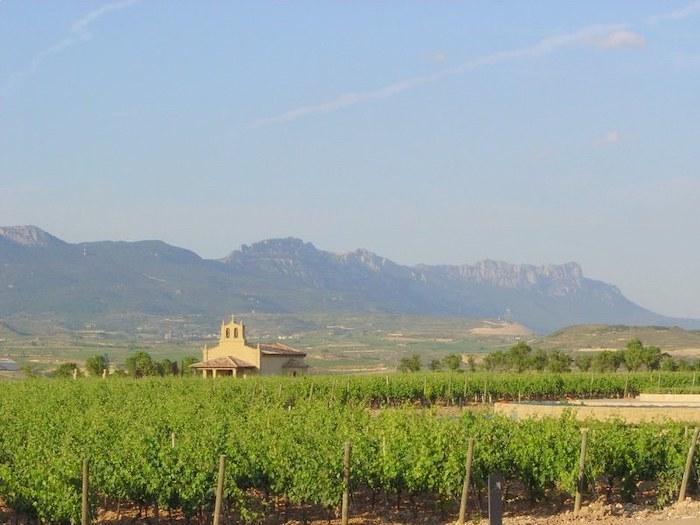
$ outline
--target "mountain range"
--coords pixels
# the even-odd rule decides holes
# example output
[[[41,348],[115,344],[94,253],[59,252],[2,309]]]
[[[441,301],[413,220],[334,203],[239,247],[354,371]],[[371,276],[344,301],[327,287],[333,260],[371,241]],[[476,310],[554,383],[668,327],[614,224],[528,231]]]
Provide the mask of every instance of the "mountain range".
[[[100,315],[124,313],[150,315],[203,315],[218,319],[231,312],[309,313],[318,312],[394,313],[473,318],[498,318],[517,321],[542,333],[573,324],[592,323],[700,327],[699,320],[669,318],[652,312],[628,300],[616,286],[585,277],[580,266],[574,262],[558,265],[519,265],[487,260],[471,265],[402,265],[363,249],[341,254],[318,250],[313,244],[294,238],[265,240],[239,249],[220,260],[203,259],[191,251],[157,241],[68,243],[34,226],[0,227],[0,317],[54,315],[75,323],[91,323]]]

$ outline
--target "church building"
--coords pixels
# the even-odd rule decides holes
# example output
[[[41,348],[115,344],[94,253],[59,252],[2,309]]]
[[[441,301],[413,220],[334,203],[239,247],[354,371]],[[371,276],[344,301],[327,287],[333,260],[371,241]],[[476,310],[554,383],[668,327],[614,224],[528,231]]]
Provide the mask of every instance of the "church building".
[[[191,365],[192,369],[201,370],[203,377],[231,376],[238,377],[243,377],[251,375],[279,375],[298,376],[306,373],[308,366],[304,361],[305,353],[279,343],[248,345],[245,336],[245,326],[242,322],[238,322],[232,317],[230,323],[221,323],[219,345],[210,349],[205,346],[202,350],[202,361]]]

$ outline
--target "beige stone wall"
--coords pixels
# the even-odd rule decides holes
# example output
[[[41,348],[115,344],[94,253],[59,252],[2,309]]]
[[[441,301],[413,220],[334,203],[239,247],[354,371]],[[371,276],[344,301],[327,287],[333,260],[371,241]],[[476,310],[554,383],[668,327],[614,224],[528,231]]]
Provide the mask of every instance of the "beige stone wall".
[[[202,351],[202,360],[206,361],[217,358],[231,356],[247,362],[260,368],[260,352],[257,348],[246,345],[245,335],[245,326],[241,323],[237,323],[232,320],[230,323],[222,323],[220,331],[220,338],[218,346],[210,348],[204,348]]]
[[[276,356],[262,355],[261,361],[260,374],[263,375],[291,375],[293,371],[297,371],[297,375],[302,375],[305,373],[305,369],[291,369],[283,368],[284,365],[291,359],[298,361],[301,364],[305,363],[303,357]]]
[[[202,351],[202,362],[228,356],[242,360],[258,368],[258,375],[292,375],[295,371],[298,376],[305,373],[305,368],[289,369],[282,367],[291,359],[298,361],[300,365],[304,365],[304,358],[300,356],[268,355],[263,355],[260,349],[256,346],[251,346],[246,343],[245,334],[245,326],[241,323],[236,323],[233,319],[228,323],[222,323],[220,331],[220,338],[218,346],[210,348],[205,347]],[[249,370],[246,375],[254,375]]]
[[[504,415],[516,420],[521,419],[550,417],[559,418],[567,411],[571,411],[574,417],[578,420],[594,419],[599,420],[620,419],[632,423],[652,421],[700,422],[700,409],[693,407],[680,407],[650,406],[642,407],[634,405],[626,406],[605,406],[601,405],[591,406],[577,405],[573,406],[564,404],[551,405],[522,403],[495,403],[494,408],[495,413]]]

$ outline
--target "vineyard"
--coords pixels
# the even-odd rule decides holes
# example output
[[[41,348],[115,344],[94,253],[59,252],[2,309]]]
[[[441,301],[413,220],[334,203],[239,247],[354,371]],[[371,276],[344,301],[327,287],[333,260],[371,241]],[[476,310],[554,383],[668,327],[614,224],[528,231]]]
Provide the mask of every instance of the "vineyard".
[[[476,438],[473,467],[474,497],[480,496],[489,472],[501,471],[508,483],[532,501],[573,496],[576,487],[581,424],[570,417],[540,421],[514,421],[468,409],[448,418],[431,409],[417,410],[415,405],[472,403],[486,399],[548,399],[569,396],[620,396],[646,390],[694,389],[694,374],[640,374],[624,375],[514,375],[444,374],[345,378],[319,377],[302,379],[263,378],[234,381],[204,381],[196,379],[26,381],[0,384],[0,500],[15,511],[51,524],[80,522],[82,459],[90,458],[91,508],[106,505],[116,509],[128,505],[181,513],[188,519],[211,514],[219,454],[227,457],[225,492],[227,514],[233,521],[256,521],[280,503],[336,511],[343,489],[343,444],[352,442],[351,491],[409,506],[420,500],[433,502],[438,509],[454,505],[462,489],[468,438]],[[677,495],[690,439],[688,429],[679,423],[628,425],[618,422],[588,422],[589,434],[585,471],[589,498],[599,493],[626,500],[639,495],[639,482],[647,482],[659,506],[668,503]]]

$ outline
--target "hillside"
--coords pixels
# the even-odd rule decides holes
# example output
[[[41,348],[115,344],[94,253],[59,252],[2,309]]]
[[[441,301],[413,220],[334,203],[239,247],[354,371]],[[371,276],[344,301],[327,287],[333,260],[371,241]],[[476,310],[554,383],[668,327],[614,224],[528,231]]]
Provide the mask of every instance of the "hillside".
[[[308,313],[319,312],[393,313],[516,321],[541,333],[573,324],[593,323],[700,326],[697,321],[666,318],[630,302],[615,286],[587,278],[577,263],[541,266],[517,265],[487,260],[473,265],[404,266],[362,249],[341,255],[317,249],[311,244],[293,238],[268,240],[240,248],[221,260],[207,260],[190,251],[158,241],[67,243],[33,226],[0,228],[0,318],[47,315],[73,329],[114,317],[190,315],[208,319],[220,318],[230,312]]]
[[[686,330],[679,327],[651,326],[591,325],[581,325],[564,328],[537,340],[536,344],[540,347],[548,349],[581,350],[616,349],[622,349],[631,338],[638,338],[646,345],[658,346],[664,351],[692,355],[700,355],[700,330]]]

